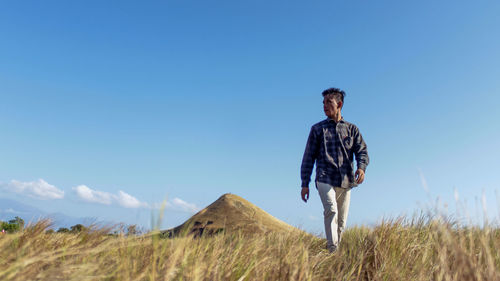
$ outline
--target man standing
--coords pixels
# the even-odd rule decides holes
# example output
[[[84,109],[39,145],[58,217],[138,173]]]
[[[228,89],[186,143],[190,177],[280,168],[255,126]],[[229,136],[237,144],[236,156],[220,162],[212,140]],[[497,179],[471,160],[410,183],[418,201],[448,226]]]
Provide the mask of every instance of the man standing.
[[[345,92],[336,88],[330,88],[322,92],[323,100],[323,107],[325,114],[328,118],[312,126],[307,142],[301,166],[301,178],[302,182],[301,197],[305,203],[309,198],[309,183],[314,164],[316,163],[316,186],[324,208],[324,216],[325,232],[327,240],[327,249],[331,252],[336,251],[343,231],[345,227],[348,213],[350,198],[350,189],[363,182],[366,168],[369,162],[367,147],[358,129],[355,125],[345,121],[340,113],[344,103]],[[353,154],[357,163],[357,169],[354,173]]]

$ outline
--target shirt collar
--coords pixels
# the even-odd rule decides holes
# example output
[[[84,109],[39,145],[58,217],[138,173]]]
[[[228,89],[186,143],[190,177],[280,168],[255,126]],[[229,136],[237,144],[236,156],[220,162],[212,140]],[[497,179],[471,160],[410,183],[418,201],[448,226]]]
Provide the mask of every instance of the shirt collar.
[[[337,122],[335,121],[329,117],[327,117],[327,120],[330,122],[337,123],[335,124],[340,123],[346,122],[345,121],[343,117],[341,117],[341,119]]]

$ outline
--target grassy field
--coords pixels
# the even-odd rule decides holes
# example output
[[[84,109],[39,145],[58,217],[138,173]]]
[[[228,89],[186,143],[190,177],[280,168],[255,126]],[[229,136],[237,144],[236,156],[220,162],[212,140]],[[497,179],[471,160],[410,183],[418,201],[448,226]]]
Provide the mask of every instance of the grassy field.
[[[49,222],[43,221],[26,227],[22,232],[0,235],[0,280],[399,280],[500,280],[500,229],[490,228],[471,228],[461,227],[449,222],[422,217],[415,219],[398,219],[385,221],[374,227],[358,227],[348,229],[343,238],[342,245],[337,253],[330,255],[325,251],[325,240],[302,232],[294,232],[253,236],[219,234],[212,237],[162,239],[155,232],[140,236],[107,235],[109,229],[95,229],[77,234],[65,233],[45,233]]]

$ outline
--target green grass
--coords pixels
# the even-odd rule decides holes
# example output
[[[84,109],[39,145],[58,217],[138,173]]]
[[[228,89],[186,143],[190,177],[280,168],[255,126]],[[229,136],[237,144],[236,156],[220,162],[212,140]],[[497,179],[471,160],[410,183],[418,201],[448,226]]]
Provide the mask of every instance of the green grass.
[[[417,217],[412,219],[402,218],[384,221],[373,227],[356,227],[348,229],[343,236],[342,244],[337,253],[331,255],[324,251],[326,240],[304,233],[296,232],[251,236],[223,234],[201,238],[181,237],[162,240],[156,232],[140,236],[107,235],[109,229],[92,229],[78,234],[46,233],[49,223],[45,220],[29,226],[19,233],[0,235],[0,280],[399,280],[500,280],[500,229],[489,227],[463,227],[449,221],[424,217]]]

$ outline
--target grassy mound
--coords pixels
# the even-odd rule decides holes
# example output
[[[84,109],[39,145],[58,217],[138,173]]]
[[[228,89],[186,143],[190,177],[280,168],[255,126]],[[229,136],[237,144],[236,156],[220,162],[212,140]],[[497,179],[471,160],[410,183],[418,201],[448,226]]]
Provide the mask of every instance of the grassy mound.
[[[162,232],[163,236],[168,237],[181,236],[184,234],[192,234],[196,236],[216,234],[223,232],[228,233],[257,234],[265,234],[271,232],[282,232],[297,231],[299,230],[276,218],[243,198],[234,194],[227,193],[223,195],[211,204],[190,218],[183,224],[171,229]]]

